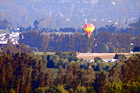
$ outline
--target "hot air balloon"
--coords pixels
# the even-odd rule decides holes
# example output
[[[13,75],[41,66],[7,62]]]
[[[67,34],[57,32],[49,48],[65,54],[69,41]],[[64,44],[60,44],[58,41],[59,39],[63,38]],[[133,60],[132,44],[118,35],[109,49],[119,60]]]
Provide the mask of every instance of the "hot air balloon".
[[[84,26],[84,30],[88,36],[89,39],[91,34],[94,30],[95,28],[95,26],[94,25],[89,23],[90,24],[85,24]]]

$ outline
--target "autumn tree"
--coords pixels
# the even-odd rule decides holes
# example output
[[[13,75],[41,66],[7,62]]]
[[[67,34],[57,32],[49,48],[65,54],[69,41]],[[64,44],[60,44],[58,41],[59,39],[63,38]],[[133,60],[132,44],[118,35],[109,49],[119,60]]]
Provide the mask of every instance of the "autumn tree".
[[[60,85],[64,83],[64,78],[65,74],[64,70],[62,66],[59,66],[59,69],[57,78],[55,79],[55,83],[60,84]]]
[[[122,77],[121,78],[122,82],[127,82],[125,83],[130,82],[132,82],[137,80],[140,76],[140,55],[138,54],[135,55],[131,57],[127,60],[126,64],[124,64],[121,71]]]
[[[90,65],[89,68],[87,70],[87,81],[86,79],[88,86],[92,86],[93,82],[94,84],[95,75],[94,70]]]
[[[106,93],[108,86],[108,79],[106,74],[104,73],[106,72],[100,72],[96,74],[95,85],[94,86],[98,93]]]

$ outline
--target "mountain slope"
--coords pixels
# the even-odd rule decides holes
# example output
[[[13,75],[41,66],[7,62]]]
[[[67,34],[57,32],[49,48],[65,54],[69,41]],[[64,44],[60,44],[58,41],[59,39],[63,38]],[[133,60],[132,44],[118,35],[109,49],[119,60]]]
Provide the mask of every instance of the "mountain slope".
[[[19,25],[24,26],[29,26],[29,25],[33,26],[34,20],[38,20],[40,23],[40,27],[49,27],[53,28],[62,27],[80,27],[87,22],[89,22],[93,23],[97,26],[102,26],[106,24],[116,24],[120,23],[121,24],[125,24],[136,20],[140,15],[140,8],[139,3],[140,5],[140,0],[134,0],[136,1],[130,0],[75,0],[50,0],[19,0],[1,0],[0,3],[0,20],[6,19],[10,20],[13,24],[15,26]]]

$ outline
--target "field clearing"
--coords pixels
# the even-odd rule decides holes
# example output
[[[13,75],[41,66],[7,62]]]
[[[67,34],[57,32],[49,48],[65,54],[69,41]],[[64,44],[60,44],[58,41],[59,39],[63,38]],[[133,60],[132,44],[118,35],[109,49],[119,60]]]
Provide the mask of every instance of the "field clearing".
[[[77,56],[80,60],[81,58],[86,59],[94,59],[96,57],[101,57],[103,59],[114,59],[112,58],[116,55],[114,54],[124,54],[128,59],[131,55],[136,54],[140,54],[140,53],[80,53],[78,54],[77,55]]]
[[[54,52],[34,52],[35,55],[39,54],[40,55],[44,55],[42,54],[49,55],[54,55],[56,53]]]

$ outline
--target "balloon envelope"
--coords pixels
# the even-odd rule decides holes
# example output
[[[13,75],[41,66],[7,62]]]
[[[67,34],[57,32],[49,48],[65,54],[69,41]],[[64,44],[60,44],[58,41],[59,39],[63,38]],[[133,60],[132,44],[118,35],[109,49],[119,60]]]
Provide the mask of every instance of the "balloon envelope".
[[[95,27],[93,24],[85,24],[84,26],[84,30],[90,39],[91,32],[92,33],[94,31]]]

